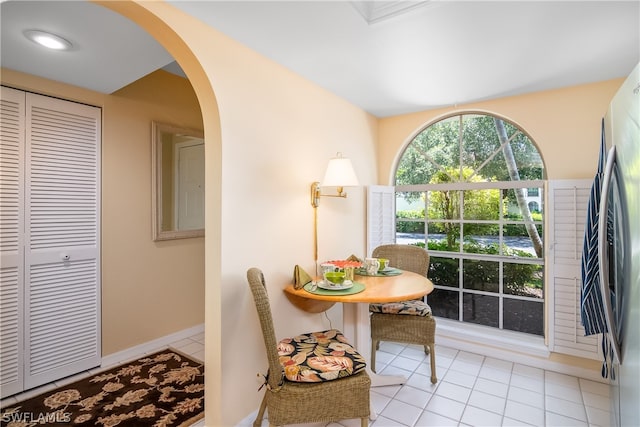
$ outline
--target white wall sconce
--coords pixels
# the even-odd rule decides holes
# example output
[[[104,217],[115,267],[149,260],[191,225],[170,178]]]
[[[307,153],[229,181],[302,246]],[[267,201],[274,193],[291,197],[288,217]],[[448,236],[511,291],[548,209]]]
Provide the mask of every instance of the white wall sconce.
[[[322,184],[316,181],[311,184],[311,204],[316,209],[319,205],[320,197],[339,197],[346,198],[347,194],[344,191],[344,187],[359,185],[358,180],[349,157],[345,159],[339,151],[336,156],[329,161]],[[337,194],[322,194],[320,187],[337,187]]]
[[[314,212],[314,260],[317,268],[318,255],[317,222],[317,209],[319,205],[320,197],[337,197],[346,198],[348,194],[344,191],[344,187],[353,186],[358,186],[359,183],[351,162],[349,158],[344,158],[339,151],[336,156],[329,161],[322,183],[316,181],[311,184],[311,202]],[[321,187],[337,187],[337,194],[322,194]]]

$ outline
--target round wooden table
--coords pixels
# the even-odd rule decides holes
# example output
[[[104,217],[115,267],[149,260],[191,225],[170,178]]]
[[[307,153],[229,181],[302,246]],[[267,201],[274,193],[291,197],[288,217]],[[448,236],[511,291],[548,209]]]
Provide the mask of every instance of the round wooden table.
[[[347,295],[323,295],[310,293],[303,289],[295,289],[293,284],[289,284],[284,290],[288,299],[297,307],[308,312],[316,313],[325,311],[337,302],[346,303],[394,302],[421,298],[433,290],[433,283],[424,276],[408,271],[402,271],[402,274],[395,276],[366,276],[356,275],[354,281],[365,285],[365,289],[357,294]]]
[[[394,302],[421,298],[433,291],[433,283],[424,276],[408,271],[402,271],[402,274],[395,276],[366,276],[356,275],[354,281],[365,285],[365,289],[361,292],[349,295],[322,295],[310,293],[303,289],[295,289],[293,284],[288,284],[284,290],[289,300],[297,307],[305,311],[315,313],[325,311],[337,302],[343,303],[343,333],[354,345],[358,351],[367,361],[371,361],[371,345],[369,313],[369,303],[376,302]],[[401,376],[379,375],[370,370],[368,365],[367,369],[372,381],[372,386],[381,386],[399,384],[404,384],[408,378]]]

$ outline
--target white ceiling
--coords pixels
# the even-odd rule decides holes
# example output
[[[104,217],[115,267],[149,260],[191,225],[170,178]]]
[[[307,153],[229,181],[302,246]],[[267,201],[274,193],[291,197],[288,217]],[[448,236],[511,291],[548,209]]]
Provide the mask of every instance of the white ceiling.
[[[175,6],[345,99],[380,117],[598,81],[626,76],[640,60],[640,1],[466,1],[264,1],[169,1]],[[0,4],[1,30],[1,66],[106,93],[110,93],[173,61],[170,55],[147,34],[128,20],[100,6],[82,1],[6,1]],[[68,52],[48,52],[24,38],[21,31],[34,28],[52,31],[76,43],[76,49]]]
[[[110,93],[173,61],[172,57],[149,35],[131,21],[101,6],[83,1],[5,1],[0,4],[0,63],[3,67],[94,90],[104,93]],[[33,43],[23,36],[22,32],[29,29],[46,30],[72,41],[76,47],[70,51],[51,51]]]

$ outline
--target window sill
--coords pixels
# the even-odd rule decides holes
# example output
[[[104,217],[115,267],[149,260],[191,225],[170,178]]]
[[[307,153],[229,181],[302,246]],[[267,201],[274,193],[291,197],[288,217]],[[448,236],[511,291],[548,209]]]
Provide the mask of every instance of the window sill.
[[[437,325],[436,331],[438,344],[485,355],[509,360],[520,359],[523,355],[538,358],[549,358],[550,352],[542,337],[505,330],[499,330],[484,326],[459,322],[448,319],[436,317]]]
[[[600,373],[601,362],[593,360],[551,352],[545,344],[542,337],[510,331],[499,330],[485,326],[463,323],[443,318],[436,317],[436,345],[463,351],[552,371],[576,376],[598,382],[604,382]]]

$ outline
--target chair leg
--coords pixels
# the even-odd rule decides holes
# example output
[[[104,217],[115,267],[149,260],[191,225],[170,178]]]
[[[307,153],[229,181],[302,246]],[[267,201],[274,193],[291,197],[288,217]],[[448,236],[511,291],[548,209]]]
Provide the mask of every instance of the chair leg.
[[[361,427],[368,427],[368,417],[364,417],[362,418],[361,419]]]
[[[376,370],[376,354],[377,346],[379,342],[375,340],[372,340],[371,355],[371,365],[370,367],[371,369],[375,374]]]
[[[431,342],[430,349],[430,356],[431,376],[431,383],[434,384],[437,382],[436,370],[435,351],[435,344]]]
[[[261,426],[265,411],[267,402],[267,397],[266,393],[265,393],[261,403],[261,405],[256,418],[253,424],[254,427],[259,427]]]

